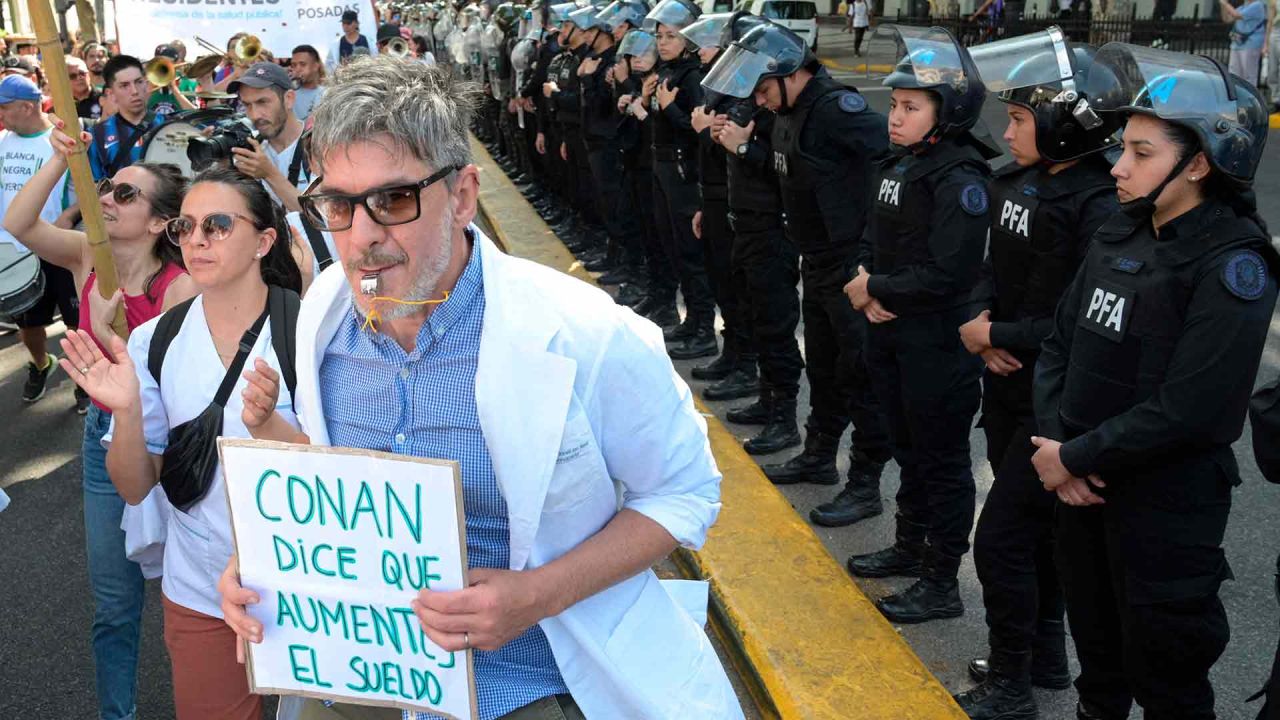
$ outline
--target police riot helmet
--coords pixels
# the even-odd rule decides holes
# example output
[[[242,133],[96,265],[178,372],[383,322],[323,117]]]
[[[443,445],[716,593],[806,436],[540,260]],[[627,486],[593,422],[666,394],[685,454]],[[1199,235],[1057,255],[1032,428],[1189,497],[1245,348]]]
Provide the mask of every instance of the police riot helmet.
[[[569,15],[578,9],[577,3],[571,2],[566,2],[549,6],[549,16],[552,23],[559,25],[569,21]]]
[[[1209,164],[1227,180],[1239,186],[1251,185],[1267,141],[1269,120],[1265,102],[1254,86],[1229,72],[1216,60],[1206,57],[1120,43],[1108,43],[1098,50],[1087,82],[1093,109],[1100,114],[1114,113],[1124,117],[1134,114],[1147,115],[1193,131]],[[1176,176],[1195,153],[1190,153],[1170,177]]]
[[[680,30],[681,34],[691,43],[699,49],[717,48],[722,46],[721,42],[730,23],[735,16],[734,12],[723,12],[703,15],[696,21]]]
[[[897,42],[898,60],[893,70],[883,81],[883,85],[897,89],[918,89],[931,91],[940,100],[936,125],[923,142],[932,143],[941,138],[958,136],[972,129],[978,122],[987,91],[969,54],[948,31],[940,27],[919,27],[890,25],[883,26],[877,34],[893,34]]]
[[[511,34],[519,22],[522,12],[516,8],[515,3],[505,2],[499,5],[494,11],[491,20],[504,34]]]
[[[689,0],[662,0],[643,18],[642,29],[652,33],[656,32],[659,24],[667,25],[678,30],[682,29],[693,23],[702,14],[699,6]]]
[[[639,0],[615,0],[601,11],[598,20],[609,32],[614,32],[625,23],[629,24],[632,28],[640,28],[649,10],[648,6]]]
[[[1116,134],[1121,122],[1115,115],[1100,115],[1092,108],[1086,87],[1088,74],[1096,51],[1090,46],[1067,41],[1061,30],[1055,26],[1039,32],[992,42],[970,49],[970,55],[987,88],[1002,102],[1026,108],[1034,116],[1037,150],[1046,162],[1066,162],[1111,149],[1118,144]]]
[[[568,17],[569,22],[573,23],[577,28],[584,31],[594,29],[604,29],[598,20],[598,12],[594,7],[588,6],[576,10],[570,13]]]
[[[618,45],[617,54],[624,57],[632,57],[650,55],[656,56],[657,52],[656,38],[650,33],[639,29],[629,31]]]
[[[751,29],[728,47],[704,78],[702,85],[706,90],[730,97],[743,98],[750,97],[761,80],[772,78],[781,79],[792,75],[799,69],[813,65],[817,62],[806,42],[789,29],[767,21]]]

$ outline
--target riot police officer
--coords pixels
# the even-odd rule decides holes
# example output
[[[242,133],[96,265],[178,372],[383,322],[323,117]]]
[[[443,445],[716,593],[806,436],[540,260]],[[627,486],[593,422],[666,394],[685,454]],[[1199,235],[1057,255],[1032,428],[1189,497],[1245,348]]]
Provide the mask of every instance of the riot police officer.
[[[620,43],[631,30],[641,29],[644,18],[650,9],[647,3],[640,0],[614,0],[601,11],[598,19],[601,25],[612,34],[616,42]]]
[[[750,454],[768,454],[801,444],[794,408],[803,362],[794,333],[801,313],[796,287],[799,281],[798,257],[782,228],[782,203],[777,176],[773,173],[771,136],[775,114],[757,106],[752,99],[724,97],[718,102],[708,100],[715,113],[715,140],[727,154],[729,220],[733,235],[729,274],[735,288],[742,288],[736,299],[744,331],[753,352],[742,359],[755,361],[759,369],[759,400],[746,406],[732,409],[726,415],[731,422],[764,426],[758,433],[743,443]],[[740,12],[731,14],[718,42],[727,47],[766,19]],[[771,412],[774,405],[785,411]],[[707,90],[708,97],[718,94]]]
[[[619,303],[628,305],[660,326],[676,325],[679,321],[675,308],[676,281],[653,216],[647,209],[653,207],[653,158],[652,123],[647,122],[649,101],[644,88],[655,86],[647,80],[654,75],[658,60],[656,40],[651,34],[642,30],[630,30],[618,45],[615,90],[617,106],[623,118],[619,127],[621,154],[633,207],[641,210],[634,215],[643,246],[642,258],[643,266],[639,276],[621,288],[616,299]]]
[[[697,152],[698,140],[691,123],[692,110],[701,104],[700,64],[680,30],[695,21],[702,11],[689,0],[663,0],[643,20],[644,29],[654,34],[657,41],[660,63],[650,102],[648,122],[653,122],[654,168],[654,194],[658,228],[677,276],[686,308],[686,317],[681,324],[664,329],[665,339],[676,344],[668,350],[673,359],[692,359],[716,354],[718,347],[714,334],[715,304],[707,275],[702,244],[693,231],[693,220],[699,205]]]
[[[865,322],[842,294],[866,222],[873,161],[888,149],[884,116],[869,109],[863,96],[832,78],[800,38],[785,28],[770,24],[753,29],[727,49],[705,81],[707,89],[738,98],[754,97],[756,103],[776,113],[772,134],[772,166],[779,179],[786,236],[801,256],[802,312],[811,405],[803,452],[782,464],[763,466],[764,473],[776,484],[807,482],[830,485],[839,483],[835,459],[840,437],[852,419],[854,427],[848,485],[832,502],[814,510],[810,518],[822,525],[846,525],[882,512],[878,481],[889,452],[885,427],[869,382],[864,358]],[[794,395],[771,396],[770,423],[782,425],[796,412]]]
[[[695,235],[702,241],[710,285],[721,314],[724,341],[720,356],[708,364],[692,368],[691,374],[695,379],[716,381],[701,391],[706,400],[731,400],[754,396],[759,392],[756,356],[741,301],[746,284],[732,273],[733,233],[729,223],[727,155],[714,137],[724,122],[717,119],[715,109],[723,97],[711,91],[704,96],[704,104],[694,108],[690,122],[699,139],[698,151],[700,206],[694,220]],[[722,43],[735,17],[750,17],[744,13],[716,13],[701,16],[698,21],[682,29],[681,33],[696,48],[705,74],[722,52]]]
[[[901,470],[894,544],[885,550],[849,558],[849,570],[860,577],[921,576],[904,591],[877,600],[877,608],[894,623],[916,623],[963,614],[956,576],[974,520],[975,486],[970,464],[969,433],[978,406],[981,363],[962,346],[956,329],[971,317],[968,304],[980,274],[988,225],[987,159],[999,154],[973,136],[986,93],[967,53],[945,29],[896,27],[900,60],[883,84],[892,88],[889,134],[895,155],[883,161],[873,184],[875,206],[859,257],[857,274],[846,288],[850,302],[870,320],[868,363],[888,421],[894,458]]]
[[[1217,590],[1232,575],[1221,545],[1239,472],[1230,445],[1239,437],[1276,300],[1278,258],[1253,203],[1251,184],[1266,141],[1269,120],[1259,91],[1209,58],[1115,43],[1101,47],[1088,77],[1092,110],[1124,114],[1123,153],[1113,169],[1121,211],[1099,229],[1076,277],[1062,299],[1036,367],[1034,405],[1039,436],[1032,461],[1045,488],[1058,494],[1056,545],[1068,616],[1080,663],[1078,715],[1083,718],[1126,719],[1135,699],[1150,719],[1215,718],[1209,671],[1229,641],[1228,621]]]
[[[1118,209],[1110,165],[1103,153],[1115,147],[1116,116],[1099,116],[1091,110],[1084,83],[1095,52],[1087,46],[1068,44],[1057,27],[1044,32],[985,44],[970,53],[987,86],[1007,107],[1009,121],[1004,136],[1015,159],[995,172],[991,188],[990,248],[979,293],[985,310],[959,328],[963,344],[986,362],[981,424],[987,439],[987,456],[995,477],[977,524],[973,556],[983,591],[990,645],[989,660],[974,661],[972,667],[982,684],[955,699],[972,718],[991,719],[1019,713],[1032,718],[1037,709],[1030,685],[1058,689],[1069,687],[1062,595],[1053,561],[1052,535],[1054,498],[1041,488],[1030,461],[1034,429],[1031,383],[1039,348],[1051,326],[1054,308],[1083,258],[1094,231]]]

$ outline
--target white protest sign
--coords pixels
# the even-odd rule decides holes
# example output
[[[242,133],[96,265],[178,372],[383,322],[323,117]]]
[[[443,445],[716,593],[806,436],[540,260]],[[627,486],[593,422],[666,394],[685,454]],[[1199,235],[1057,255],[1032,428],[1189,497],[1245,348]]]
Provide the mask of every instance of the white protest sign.
[[[409,604],[421,589],[454,590],[465,587],[466,550],[460,476],[456,463],[367,451],[219,438],[242,586],[256,591],[261,601],[248,610],[264,626],[263,643],[249,645],[248,669],[250,688],[257,693],[306,695],[352,703],[431,711],[451,718],[474,718],[477,710],[470,652],[444,652],[425,635]]]
[[[115,0],[122,51],[146,61],[152,57],[156,46],[180,39],[187,45],[189,62],[207,52],[194,43],[197,36],[220,48],[225,48],[228,38],[239,32],[247,32],[259,37],[265,47],[278,57],[287,57],[294,47],[303,44],[313,45],[323,59],[331,45],[342,31],[340,20],[344,11],[352,10],[359,13],[361,32],[372,41],[377,29],[372,6],[368,0],[198,0]]]

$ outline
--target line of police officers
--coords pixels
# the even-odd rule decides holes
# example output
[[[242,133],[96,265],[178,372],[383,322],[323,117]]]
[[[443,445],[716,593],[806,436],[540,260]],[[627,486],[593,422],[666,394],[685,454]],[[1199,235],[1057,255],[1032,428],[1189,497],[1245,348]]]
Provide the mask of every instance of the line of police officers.
[[[1238,470],[1229,446],[1238,438],[1276,298],[1277,257],[1249,190],[1268,132],[1258,91],[1209,59],[1115,43],[1096,49],[1067,41],[1056,28],[965,50],[942,28],[893,27],[901,59],[884,84],[894,89],[888,118],[870,109],[861,94],[833,79],[797,35],[742,11],[703,16],[689,0],[618,0],[603,5],[499,5],[484,27],[485,9],[464,9],[443,36],[444,58],[490,90],[476,130],[533,204],[602,284],[620,285],[616,299],[663,326],[673,359],[719,356],[693,371],[708,399],[757,398],[728,412],[730,422],[762,426],[744,448],[764,455],[802,444],[796,405],[801,368],[807,370],[811,401],[800,454],[763,470],[773,482],[835,485],[839,439],[852,424],[852,450],[845,488],[810,513],[814,523],[841,527],[881,513],[880,474],[890,456],[901,468],[894,544],[847,561],[855,576],[919,578],[876,604],[892,622],[913,623],[963,614],[956,576],[974,523],[975,497],[968,436],[978,410],[995,479],[977,524],[974,553],[989,626],[990,654],[969,666],[979,685],[955,697],[971,718],[1037,718],[1031,687],[1068,688],[1065,611],[1080,662],[1078,718],[1126,718],[1135,699],[1149,718],[1214,718],[1209,672],[1229,638],[1217,586],[1232,575],[1220,546]],[[978,122],[988,90],[1008,107],[1011,162],[992,173],[987,163],[1000,154]],[[723,322],[723,348],[713,333],[717,307]],[[794,336],[803,319],[805,360]]]

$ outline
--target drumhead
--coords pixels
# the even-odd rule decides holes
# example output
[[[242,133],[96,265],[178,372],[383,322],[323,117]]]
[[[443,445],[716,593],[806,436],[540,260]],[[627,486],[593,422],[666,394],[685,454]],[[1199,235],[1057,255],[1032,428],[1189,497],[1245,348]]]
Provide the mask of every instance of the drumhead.
[[[165,124],[152,136],[144,151],[144,161],[150,163],[169,163],[178,166],[186,177],[191,178],[194,174],[191,163],[187,155],[187,147],[189,138],[202,136],[201,130],[191,123],[179,121]]]
[[[44,294],[44,279],[38,256],[8,243],[0,243],[0,316],[11,319],[21,315],[36,305]]]

